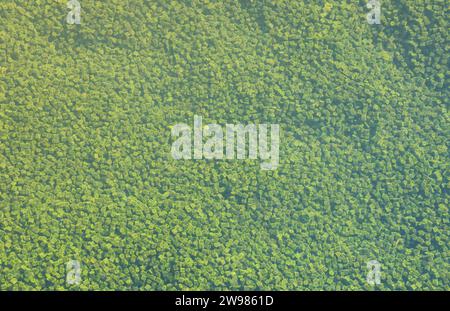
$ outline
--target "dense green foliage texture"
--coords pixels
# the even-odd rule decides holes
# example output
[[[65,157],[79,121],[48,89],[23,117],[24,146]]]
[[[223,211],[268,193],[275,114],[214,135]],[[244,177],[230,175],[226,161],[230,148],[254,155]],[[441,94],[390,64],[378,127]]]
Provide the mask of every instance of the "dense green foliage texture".
[[[448,0],[382,0],[380,25],[368,24],[366,1],[234,0],[81,1],[81,24],[67,24],[68,9],[66,0],[1,0],[0,9],[0,290],[9,290],[389,290],[449,290],[449,197],[448,30]],[[205,123],[280,124],[280,162],[277,170],[261,171],[258,161],[174,160],[171,156],[171,127],[178,123],[192,124],[194,114],[203,117]],[[381,284],[371,286],[367,281],[367,261],[376,260],[381,264]],[[66,283],[67,261],[80,261],[81,283]]]

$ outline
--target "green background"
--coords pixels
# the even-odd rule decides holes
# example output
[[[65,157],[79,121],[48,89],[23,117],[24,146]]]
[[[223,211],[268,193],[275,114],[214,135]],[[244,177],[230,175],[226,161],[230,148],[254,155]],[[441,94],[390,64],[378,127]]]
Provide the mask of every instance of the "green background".
[[[0,1],[0,290],[167,290],[184,289],[301,290],[449,290],[449,198],[448,29],[448,3],[443,0],[419,1],[381,1],[381,25],[368,25],[366,1],[188,1],[81,1],[81,25],[67,25],[67,1]],[[280,163],[276,171],[261,171],[259,161],[173,160],[170,154],[172,139],[170,129],[176,123],[192,124],[194,114],[202,116],[205,123],[278,123],[281,129]],[[66,262],[77,259],[81,264],[81,284],[66,285]],[[366,282],[368,260],[378,260],[381,265],[381,284],[373,287]]]

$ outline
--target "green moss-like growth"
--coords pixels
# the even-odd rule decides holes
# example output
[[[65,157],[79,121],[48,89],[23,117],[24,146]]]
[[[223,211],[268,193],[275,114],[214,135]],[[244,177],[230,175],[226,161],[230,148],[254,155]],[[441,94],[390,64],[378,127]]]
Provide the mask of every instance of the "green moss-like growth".
[[[0,290],[157,290],[193,289],[356,290],[449,290],[449,177],[448,50],[448,12],[444,0],[420,1],[382,1],[381,25],[368,25],[366,1],[198,1],[81,1],[81,25],[67,25],[67,1],[0,1]],[[170,156],[170,127],[176,123],[189,123],[196,114],[213,123],[279,123],[281,128],[280,163],[276,171],[262,171],[256,161],[175,161]],[[66,262],[77,259],[81,265],[81,284],[69,286],[66,281]],[[371,286],[366,282],[368,260],[381,262],[381,285]]]

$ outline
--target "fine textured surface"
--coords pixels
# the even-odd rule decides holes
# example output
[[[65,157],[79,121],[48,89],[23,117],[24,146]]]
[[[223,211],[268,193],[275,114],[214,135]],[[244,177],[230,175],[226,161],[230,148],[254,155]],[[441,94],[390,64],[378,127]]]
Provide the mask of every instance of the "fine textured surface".
[[[0,290],[173,290],[177,289],[348,290],[449,290],[449,127],[447,71],[448,43],[448,3],[443,0],[382,0],[381,25],[368,24],[366,1],[245,1],[229,0],[81,1],[81,24],[67,24],[67,1],[0,1]],[[280,125],[280,158],[277,170],[262,171],[257,160],[174,160],[171,156],[171,127],[178,123],[192,124],[194,115],[203,116],[204,123],[231,124],[266,123]],[[373,286],[366,283],[367,261],[376,260],[381,264],[381,284]],[[66,262],[78,260],[81,268],[81,283],[71,285],[66,282]]]

